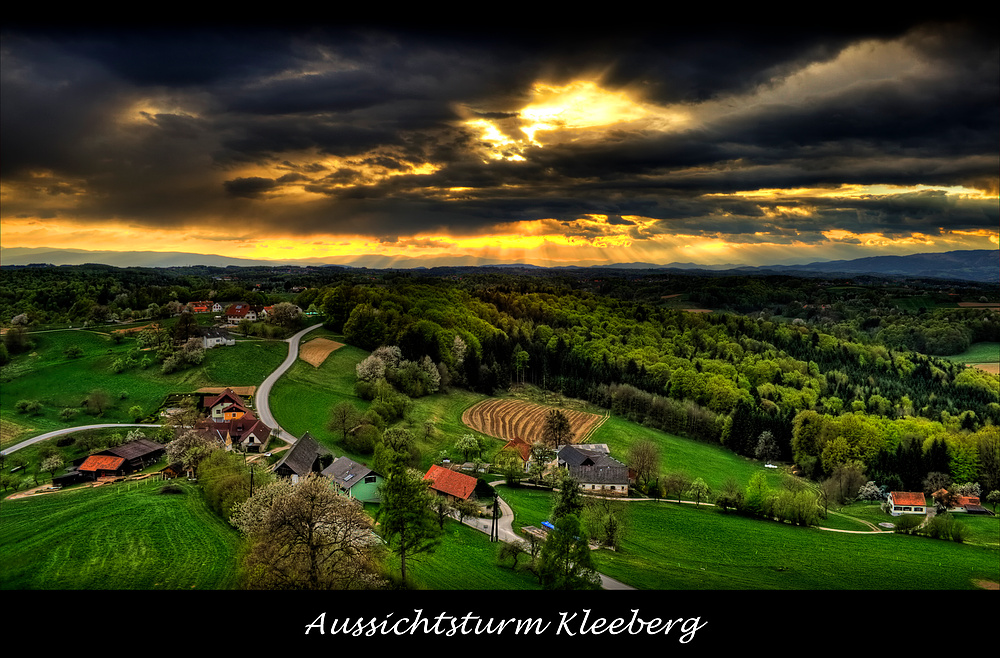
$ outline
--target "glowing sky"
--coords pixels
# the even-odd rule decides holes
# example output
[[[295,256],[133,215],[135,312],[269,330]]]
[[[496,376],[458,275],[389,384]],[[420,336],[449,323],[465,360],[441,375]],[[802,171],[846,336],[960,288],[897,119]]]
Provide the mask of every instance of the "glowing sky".
[[[124,30],[9,28],[1,32],[0,159],[0,246],[135,251],[178,251],[273,260],[313,259],[365,265],[372,256],[403,264],[455,262],[457,258],[553,265],[625,262],[770,264],[998,247],[1000,53],[996,31],[962,22],[913,21],[858,30],[692,30],[687,27],[542,38],[537,34],[377,28]]]

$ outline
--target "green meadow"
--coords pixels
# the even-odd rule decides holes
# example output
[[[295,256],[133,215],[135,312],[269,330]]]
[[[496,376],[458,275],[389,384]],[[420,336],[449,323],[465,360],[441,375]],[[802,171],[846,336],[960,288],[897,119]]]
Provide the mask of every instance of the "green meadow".
[[[627,503],[628,525],[621,551],[596,550],[598,570],[638,589],[970,589],[978,579],[1000,581],[1000,528],[997,517],[956,517],[968,528],[966,544],[882,532],[858,534],[797,527],[721,513],[715,507],[647,500]],[[220,589],[235,587],[239,538],[233,529],[207,509],[195,485],[181,481],[182,494],[162,494],[160,482],[72,490],[20,500],[0,499],[0,586],[5,589]],[[37,431],[64,426],[57,413],[64,407],[77,406],[90,390],[101,387],[111,394],[114,406],[100,419],[80,411],[73,424],[126,420],[127,408],[138,403],[156,409],[168,393],[189,391],[203,386],[258,385],[287,355],[287,344],[279,341],[240,341],[233,347],[210,350],[201,366],[164,376],[156,366],[111,375],[109,363],[132,348],[128,339],[118,346],[105,335],[77,330],[32,335],[37,346],[4,369],[4,393],[0,411],[5,425],[30,425]],[[339,455],[343,452],[327,426],[333,406],[346,399],[363,411],[369,404],[355,395],[355,366],[369,353],[347,345],[331,354],[318,369],[300,360],[274,385],[269,406],[283,427],[298,437],[307,431]],[[539,588],[534,575],[496,564],[497,545],[480,532],[448,520],[438,550],[407,563],[411,583],[421,589],[518,590]],[[775,488],[785,475],[722,448],[658,431],[612,416],[594,434],[589,441],[608,444],[613,456],[624,459],[633,443],[647,438],[660,448],[662,474],[677,470],[703,479],[716,491],[731,477],[744,486],[755,472],[764,471]],[[442,450],[452,455],[456,439],[470,430],[461,423],[462,412],[485,396],[456,389],[416,399],[400,424],[414,431],[426,469]],[[548,520],[554,497],[550,490],[501,486],[499,492],[515,511],[514,529]],[[890,518],[875,505],[855,504],[822,521],[824,527],[857,531]],[[18,414],[13,404],[19,399],[39,399],[44,406],[40,415]],[[63,353],[71,344],[80,346],[84,354],[72,360]],[[398,571],[393,557],[387,567]],[[365,455],[348,455],[363,462]]]
[[[855,534],[800,527],[723,513],[712,507],[661,501],[628,501],[626,534],[620,551],[599,550],[594,553],[598,571],[639,589],[803,589],[975,589],[975,580],[1000,581],[1000,553],[996,545],[966,544],[888,533]],[[554,501],[550,492],[524,488],[500,487],[501,496],[515,509],[515,526],[538,525],[550,512]],[[977,536],[999,535],[998,517],[975,518]]]
[[[238,534],[209,510],[196,486],[183,481],[173,481],[182,493],[160,493],[164,483],[151,480],[138,484],[122,484],[93,488],[79,488],[56,493],[0,502],[0,588],[14,590],[66,589],[87,590],[117,589],[122,590],[212,590],[233,588],[237,577],[235,557],[239,548]]]
[[[356,365],[370,354],[366,351],[352,346],[344,346],[331,353],[318,368],[299,359],[275,384],[270,395],[270,410],[282,427],[297,437],[308,432],[321,443],[335,452],[363,462],[371,456],[346,453],[338,443],[339,437],[328,428],[333,407],[340,402],[348,401],[363,413],[369,406],[369,402],[358,397],[355,391]],[[461,423],[461,416],[464,410],[485,397],[460,389],[452,389],[446,393],[442,392],[414,399],[406,417],[396,423],[412,431],[423,456],[424,468],[429,467],[441,449],[450,449],[461,435],[470,430]],[[425,435],[425,427],[429,424],[433,431]]]
[[[190,392],[204,386],[240,386],[257,385],[278,366],[287,354],[288,345],[281,341],[240,340],[233,346],[207,350],[202,364],[165,375],[157,362],[144,369],[137,366],[116,375],[111,368],[112,363],[135,348],[135,340],[129,337],[116,344],[108,334],[79,330],[31,333],[35,346],[31,352],[18,356],[0,371],[4,394],[0,398],[0,416],[5,422],[4,434],[5,444],[44,431],[93,423],[134,422],[128,411],[136,405],[148,416],[159,408],[168,394]],[[111,404],[101,415],[90,415],[80,407],[94,389],[102,389],[108,393]],[[19,414],[15,406],[19,400],[35,400],[41,402],[41,411],[35,414]],[[78,413],[70,420],[60,419],[63,409],[75,409]],[[66,350],[73,346],[80,348],[82,354],[75,358],[66,355]]]
[[[973,364],[996,364],[1000,363],[1000,342],[982,342],[971,345],[969,349],[960,354],[944,357],[949,360],[960,363]]]

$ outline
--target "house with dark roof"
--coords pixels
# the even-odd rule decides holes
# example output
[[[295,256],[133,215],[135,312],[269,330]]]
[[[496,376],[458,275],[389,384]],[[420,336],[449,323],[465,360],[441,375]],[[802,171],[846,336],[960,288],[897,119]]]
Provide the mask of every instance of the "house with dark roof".
[[[582,490],[586,492],[617,496],[628,496],[629,478],[628,467],[610,456],[607,446],[602,444],[582,444],[580,445],[564,445],[557,451],[557,462],[559,467],[566,468],[571,476],[578,481]]]
[[[210,349],[219,346],[230,346],[235,345],[235,341],[225,329],[214,327],[212,328],[206,328],[202,333],[202,342],[205,349]]]
[[[281,460],[274,466],[274,473],[280,476],[292,478],[293,482],[297,481],[299,477],[304,477],[311,473],[317,473],[321,472],[320,461],[320,455],[324,450],[307,431],[285,453]]]
[[[430,482],[430,487],[436,494],[445,496],[452,500],[467,500],[473,496],[478,482],[476,478],[450,470],[438,465],[432,465],[423,479]]]
[[[887,497],[888,509],[889,513],[893,516],[899,516],[902,514],[927,514],[927,508],[926,500],[922,492],[890,492]]]
[[[364,502],[377,502],[381,500],[379,489],[383,480],[382,476],[363,464],[354,461],[344,456],[337,458],[320,473],[324,476],[330,478],[332,486],[349,497]]]

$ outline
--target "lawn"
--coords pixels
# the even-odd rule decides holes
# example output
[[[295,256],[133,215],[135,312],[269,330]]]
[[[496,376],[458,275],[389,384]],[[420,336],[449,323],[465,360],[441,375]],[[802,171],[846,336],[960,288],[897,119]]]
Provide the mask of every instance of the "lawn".
[[[732,477],[743,487],[748,483],[752,475],[763,468],[760,462],[740,456],[721,446],[704,443],[670,434],[643,426],[612,415],[597,430],[589,440],[593,443],[603,443],[608,445],[614,458],[626,463],[630,445],[641,440],[650,440],[659,447],[661,472],[681,471],[693,478],[701,477],[713,491],[718,491],[728,478]],[[782,478],[781,469],[765,469],[770,486],[779,488]]]
[[[500,544],[490,542],[488,535],[452,520],[446,520],[441,542],[432,553],[420,555],[407,561],[407,578],[411,586],[418,589],[441,590],[533,590],[541,589],[536,577],[529,573],[497,564],[496,554]],[[393,555],[388,564],[393,573],[399,574],[399,561]]]
[[[318,369],[299,359],[276,383],[271,392],[270,407],[277,421],[288,431],[298,437],[308,431],[318,441],[338,454],[345,454],[338,442],[339,437],[328,428],[333,406],[342,401],[348,401],[360,411],[365,411],[370,404],[355,393],[356,367],[370,353],[348,345],[333,351]],[[412,406],[405,419],[396,423],[411,430],[423,455],[424,468],[428,468],[442,449],[449,450],[463,433],[470,431],[461,421],[462,411],[485,397],[460,389],[453,389],[446,393],[437,393],[412,400]],[[346,454],[353,459],[365,462],[371,456]],[[425,437],[425,427],[428,423],[433,430]]]
[[[628,529],[620,552],[600,550],[594,554],[600,572],[639,589],[972,589],[974,579],[1000,580],[1000,551],[987,547],[885,533],[881,535],[841,533],[758,520],[720,512],[714,508],[655,501],[628,502]],[[524,488],[500,487],[500,494],[515,510],[515,527],[540,524],[551,512],[552,493]],[[997,517],[991,517],[993,533],[997,531]],[[989,533],[989,527],[975,532]]]
[[[15,433],[19,438],[38,432],[93,423],[134,422],[128,411],[136,405],[147,415],[157,410],[168,393],[193,391],[204,386],[238,386],[257,385],[280,364],[287,352],[287,344],[280,341],[239,341],[233,346],[208,350],[201,365],[165,375],[156,362],[145,369],[137,366],[115,375],[110,365],[135,347],[134,339],[127,338],[117,345],[107,335],[86,331],[69,330],[56,332],[31,334],[35,347],[32,352],[19,356],[3,369],[3,395],[0,401],[0,415],[8,423],[34,430],[18,432],[8,424],[3,434]],[[111,397],[111,406],[98,416],[89,415],[80,407],[91,391],[102,388]],[[43,405],[39,414],[19,414],[14,405],[20,400],[37,400]],[[78,358],[67,357],[64,352],[69,346],[78,346],[83,352]],[[71,420],[63,420],[58,415],[65,409],[74,409],[78,412]]]
[[[981,342],[972,344],[965,352],[955,355],[943,357],[954,362],[972,364],[995,364],[1000,363],[1000,342]]]
[[[232,588],[235,583],[238,533],[209,511],[195,486],[179,480],[180,494],[160,494],[163,483],[150,480],[142,484],[122,484],[93,488],[80,488],[18,500],[2,500],[0,509],[0,589],[40,590],[57,589],[91,590],[111,589],[126,590],[211,590]]]

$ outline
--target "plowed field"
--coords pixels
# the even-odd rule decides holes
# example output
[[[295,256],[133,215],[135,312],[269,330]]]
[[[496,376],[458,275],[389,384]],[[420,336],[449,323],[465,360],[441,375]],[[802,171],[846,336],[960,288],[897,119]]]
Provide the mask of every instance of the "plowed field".
[[[332,352],[344,345],[344,344],[320,337],[303,344],[300,348],[300,358],[318,368]]]
[[[535,404],[518,400],[500,399],[488,399],[473,405],[462,414],[462,422],[469,427],[486,435],[505,440],[520,438],[530,443],[541,440],[543,425],[547,414],[555,408]],[[572,443],[583,443],[600,425],[606,417],[589,413],[564,409],[560,409],[568,418],[573,435]]]

